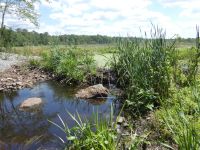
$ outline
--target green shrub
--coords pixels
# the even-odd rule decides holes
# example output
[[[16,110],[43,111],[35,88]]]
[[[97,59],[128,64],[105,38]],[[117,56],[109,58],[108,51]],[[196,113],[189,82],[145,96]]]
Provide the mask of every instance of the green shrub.
[[[200,96],[199,87],[189,87],[179,90],[177,90],[175,94],[171,99],[171,100],[164,103],[163,104],[163,108],[157,111],[156,115],[161,123],[163,128],[162,130],[164,135],[165,134],[170,134],[175,142],[181,150],[192,150],[190,149],[198,150],[200,147]]]
[[[91,73],[95,73],[95,67],[94,60],[92,54],[81,52],[83,51],[79,52],[76,48],[61,49],[57,48],[53,48],[51,51],[47,52],[42,55],[43,60],[42,60],[41,64],[44,68],[53,72],[58,76],[65,78],[67,82],[71,82],[84,81],[87,75]]]
[[[38,67],[40,65],[40,61],[36,59],[30,59],[29,62],[30,67]]]

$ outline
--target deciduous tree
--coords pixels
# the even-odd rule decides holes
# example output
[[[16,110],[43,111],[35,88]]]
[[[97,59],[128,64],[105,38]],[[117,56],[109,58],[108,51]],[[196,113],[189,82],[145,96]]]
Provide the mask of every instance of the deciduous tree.
[[[0,17],[1,15],[0,22],[1,23],[0,30],[0,39],[2,42],[3,38],[3,34],[5,27],[4,25],[6,16],[9,15],[13,15],[19,18],[20,19],[27,20],[34,24],[34,25],[38,26],[38,22],[37,19],[38,15],[35,9],[35,8],[34,4],[40,0],[0,0]]]

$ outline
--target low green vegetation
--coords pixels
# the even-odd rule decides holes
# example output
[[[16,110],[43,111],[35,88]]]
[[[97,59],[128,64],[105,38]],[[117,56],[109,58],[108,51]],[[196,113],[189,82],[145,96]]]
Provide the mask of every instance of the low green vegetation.
[[[61,129],[62,131],[66,133],[66,136],[67,142],[65,142],[65,139],[60,138],[62,142],[66,144],[66,149],[77,150],[92,150],[90,149],[99,150],[115,150],[117,145],[116,141],[117,137],[116,131],[115,130],[110,128],[112,124],[112,114],[109,119],[104,118],[97,113],[99,112],[95,112],[91,120],[86,119],[82,119],[78,113],[75,115],[68,113],[76,124],[75,126],[69,129],[67,125],[60,116],[58,116],[62,124],[62,126],[50,121],[52,123]]]
[[[70,128],[67,125],[65,120],[64,120],[58,115],[59,121],[60,119],[60,124],[50,121],[48,121],[56,126],[66,134],[66,139],[64,139],[60,137],[58,137],[64,144],[66,150],[119,150],[123,149],[136,150],[142,145],[145,140],[146,136],[140,137],[134,132],[132,130],[130,126],[128,129],[130,132],[130,136],[125,138],[121,135],[117,133],[117,121],[115,121],[113,114],[113,108],[111,105],[111,109],[110,116],[106,118],[105,116],[99,114],[98,111],[94,112],[91,118],[90,119],[86,118],[81,118],[78,112],[76,114],[72,114],[68,112],[68,115],[72,118],[75,123],[74,127]]]
[[[200,101],[199,84],[197,88],[196,85],[191,87],[186,87],[176,91],[177,92],[172,95],[172,97],[162,104],[162,108],[156,112],[157,119],[159,120],[160,124],[160,129],[163,135],[167,137],[167,135],[172,137],[172,138],[178,146],[179,149],[184,150],[198,150],[200,147]]]
[[[84,82],[87,76],[90,75],[95,74],[95,70],[96,71],[94,59],[92,54],[87,52],[81,51],[78,50],[78,49],[71,47],[72,48],[60,49],[59,47],[55,47],[52,49],[42,54],[42,60],[41,60],[37,63],[44,69],[53,73],[59,78],[63,79],[67,82],[65,83],[75,83]],[[34,62],[35,61],[31,62],[34,63]]]

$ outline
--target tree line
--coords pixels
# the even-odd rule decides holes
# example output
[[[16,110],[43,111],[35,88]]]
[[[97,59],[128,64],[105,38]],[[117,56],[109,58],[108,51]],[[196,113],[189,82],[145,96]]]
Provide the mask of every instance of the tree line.
[[[66,45],[70,45],[89,44],[107,44],[114,43],[120,38],[118,37],[113,37],[98,35],[72,35],[74,34],[69,35],[65,34],[66,35],[51,35],[47,32],[43,33],[38,33],[34,31],[29,32],[28,30],[24,29],[18,29],[14,30],[10,29],[4,29],[2,34],[2,38],[0,40],[0,46],[3,47],[23,46],[32,45],[36,46],[41,45],[57,44]]]
[[[24,20],[28,20],[28,21],[36,26],[38,26],[38,15],[35,9],[34,4],[39,2],[41,0],[0,0],[0,47],[5,47],[22,46],[31,45],[35,46],[42,45],[56,44],[69,45],[90,44],[107,44],[114,43],[120,39],[122,38],[120,37],[113,37],[98,35],[57,35],[59,36],[52,35],[48,35],[50,34],[46,32],[44,33],[38,33],[34,31],[30,32],[28,30],[24,29],[18,29],[14,30],[10,28],[6,27],[4,23],[6,18],[10,15],[14,15],[18,16],[19,19]],[[191,38],[185,39],[179,37],[177,41],[180,45],[185,43],[194,44],[196,40]],[[134,37],[128,37],[130,39]],[[49,2],[49,0],[45,1]]]
[[[48,32],[40,33],[33,31],[28,31],[27,29],[23,29],[17,28],[19,29],[14,30],[10,28],[4,28],[2,32],[2,35],[0,41],[0,47],[4,47],[23,46],[27,46],[50,45],[54,44],[59,45],[71,45],[90,44],[111,44],[115,43],[120,39],[123,37],[114,37],[99,35],[76,35],[72,34],[68,35],[69,34],[59,35],[50,35]],[[195,39],[191,38],[184,39],[179,37],[180,38],[176,41],[179,43],[186,43],[190,44],[195,43]],[[135,37],[125,37],[122,39],[128,38],[130,39]],[[3,29],[0,29],[0,33],[1,31]]]

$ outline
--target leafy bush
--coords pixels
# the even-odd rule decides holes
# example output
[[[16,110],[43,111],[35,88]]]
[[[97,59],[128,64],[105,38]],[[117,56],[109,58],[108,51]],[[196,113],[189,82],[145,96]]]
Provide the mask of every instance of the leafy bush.
[[[95,67],[94,60],[92,54],[80,52],[75,48],[65,49],[61,49],[55,48],[50,51],[43,54],[43,59],[41,63],[44,68],[53,72],[58,76],[66,78],[68,82],[84,81],[86,76],[90,73],[95,73]]]
[[[40,61],[36,59],[30,59],[29,62],[30,67],[38,67],[40,65]]]

